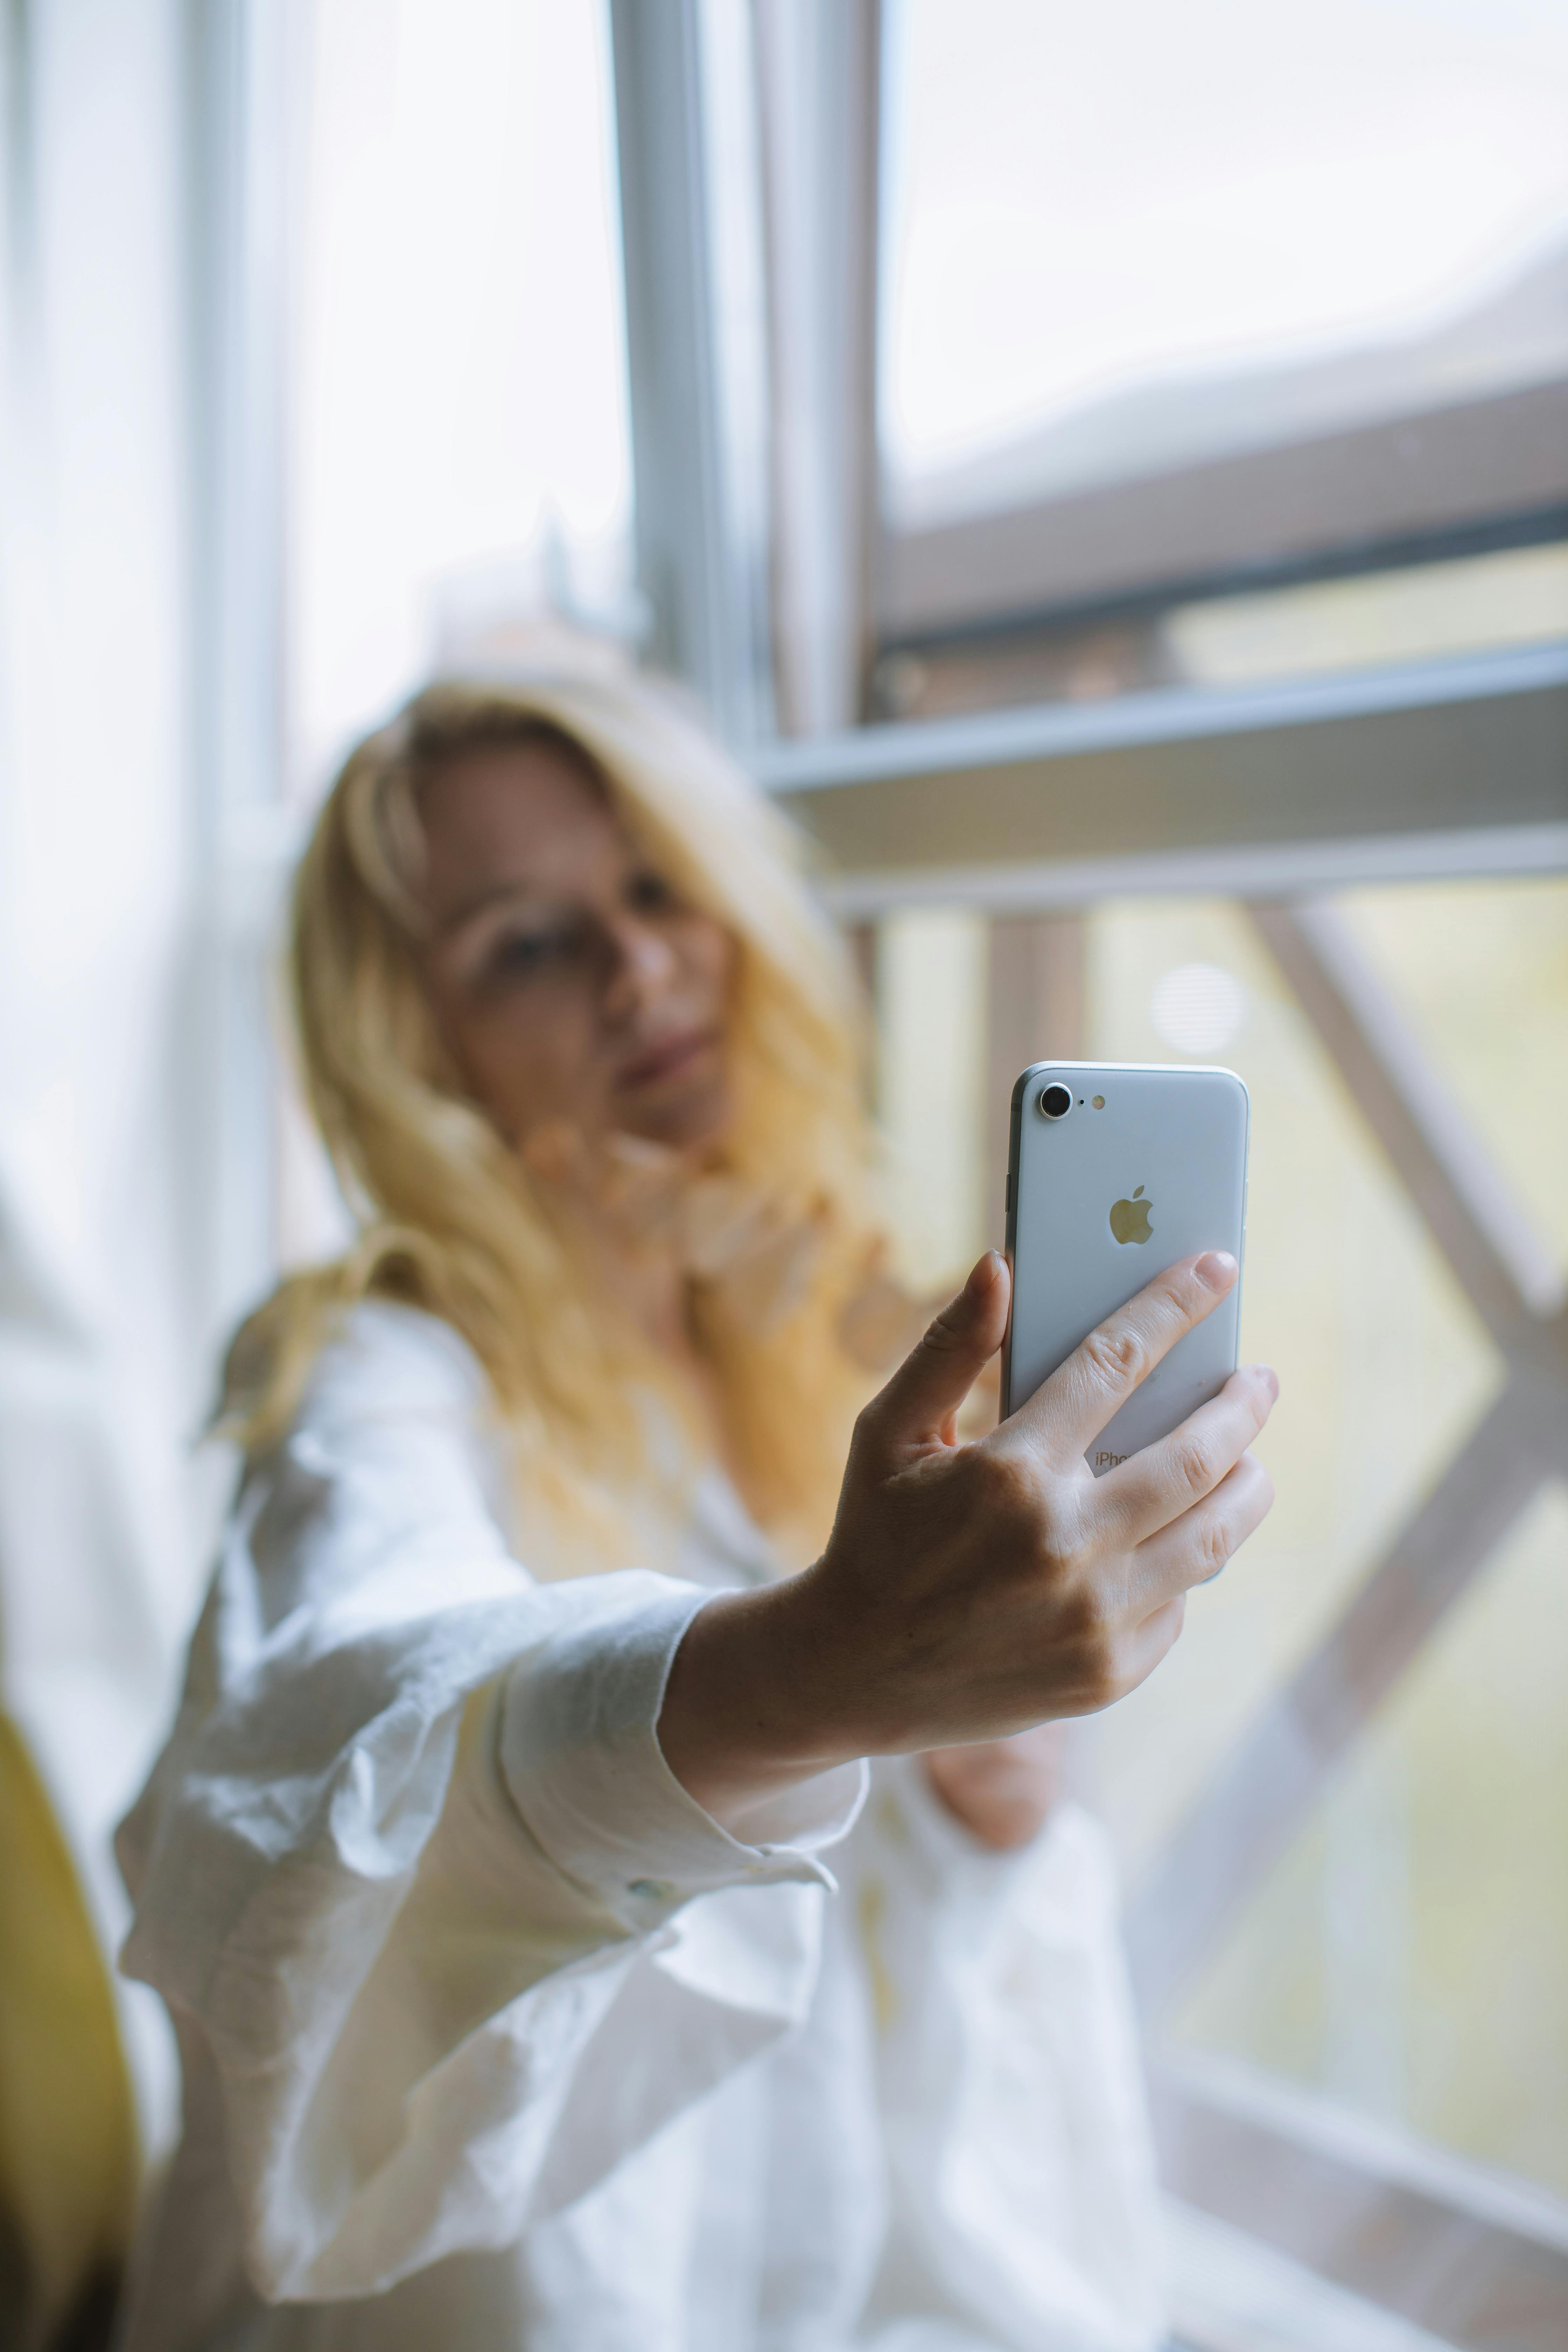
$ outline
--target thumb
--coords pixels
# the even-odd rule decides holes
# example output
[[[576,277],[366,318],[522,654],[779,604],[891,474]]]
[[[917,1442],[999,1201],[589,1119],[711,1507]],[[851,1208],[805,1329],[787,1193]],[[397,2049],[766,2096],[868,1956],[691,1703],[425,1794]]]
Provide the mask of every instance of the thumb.
[[[864,1412],[861,1421],[881,1444],[900,1452],[920,1448],[942,1438],[945,1425],[962,1405],[978,1374],[1001,1344],[1005,1330],[1011,1284],[1005,1260],[993,1248],[979,1260],[962,1291],[934,1319],[909,1356]]]

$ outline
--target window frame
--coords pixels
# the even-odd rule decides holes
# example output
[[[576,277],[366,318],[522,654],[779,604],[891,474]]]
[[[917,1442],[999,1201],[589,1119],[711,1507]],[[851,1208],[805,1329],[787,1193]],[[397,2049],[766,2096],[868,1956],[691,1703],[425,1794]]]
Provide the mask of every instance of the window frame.
[[[786,682],[780,704],[794,738],[730,725],[731,743],[822,848],[824,887],[866,957],[868,923],[921,898],[985,907],[1016,962],[1020,932],[1110,894],[1215,889],[1252,901],[1262,935],[1424,1213],[1441,1194],[1434,1237],[1462,1262],[1481,1248],[1451,1134],[1429,1126],[1434,1099],[1380,1009],[1337,968],[1313,894],[1364,880],[1568,871],[1568,646],[1537,646],[1252,688],[1146,693],[1092,707],[1044,706],[906,724],[863,725],[881,626],[932,618],[937,601],[878,608],[874,397],[848,309],[876,247],[876,79],[864,63],[879,37],[879,0],[784,0],[795,29],[780,26],[781,0],[752,0],[760,57],[767,196],[775,221],[814,153],[832,185],[850,264],[816,271],[825,292],[814,311],[812,230],[770,275],[764,240],[752,253],[773,343],[772,541],[763,645]],[[1397,2162],[1363,2117],[1268,2079],[1248,2102],[1204,2069],[1159,2061],[1155,2100],[1172,2190],[1408,2316],[1439,2317],[1445,2337],[1483,2352],[1527,2308],[1529,2331],[1507,2338],[1548,2352],[1568,2311],[1568,2210],[1411,2141]],[[1568,495],[1568,469],[1538,442],[1545,395],[1503,395],[1528,433],[1512,450],[1482,447],[1476,404],[1425,428],[1426,455],[1467,453],[1436,512],[1415,497],[1435,478],[1427,463],[1398,463],[1399,423],[1285,453],[1269,494],[1298,505],[1321,494],[1331,451],[1389,479],[1352,519],[1407,558],[1412,531],[1543,533]],[[626,156],[657,135],[651,48],[699,48],[717,11],[745,9],[747,0],[613,0],[616,38],[636,43],[640,70],[618,75],[625,204],[642,204]],[[725,396],[710,322],[667,315],[662,327],[690,335],[711,396],[680,411],[646,406],[637,440],[638,497],[648,468],[689,488],[715,473],[701,436],[718,431]],[[1453,1547],[1438,1590],[1405,1575],[1388,1672],[1323,1747],[1323,1774],[1490,1546]],[[1311,1790],[1294,1788],[1204,1915],[1187,1921],[1192,1950],[1203,1949]],[[644,592],[695,616],[721,588],[715,567],[695,563],[671,593],[668,543],[649,530]],[[841,64],[872,97],[858,134],[842,107],[808,121],[836,16]],[[1237,550],[1192,530],[1167,540],[1166,568],[1205,574]],[[1426,2283],[1439,2252],[1458,2246],[1471,2283],[1462,2302],[1433,2314]],[[1328,1642],[1402,1587],[1400,1536]],[[662,235],[701,251],[710,195],[686,175],[687,214],[662,213]],[[1524,1304],[1520,1347],[1568,1353],[1563,1310]],[[1157,1868],[1132,1925],[1134,1950],[1158,1949],[1169,1897]],[[703,627],[690,618],[662,639],[668,657],[701,685]],[[795,694],[787,677],[803,646],[837,691]],[[1223,1784],[1184,1825],[1188,1843],[1206,1842],[1226,1798]],[[972,533],[968,618],[985,617],[980,525]],[[1057,590],[1016,556],[1018,593],[1037,606]],[[658,256],[636,254],[628,222],[627,268],[658,284]],[[1299,560],[1331,567],[1341,556],[1324,532]],[[1266,2175],[1287,2185],[1262,2210],[1246,2185]],[[1394,2220],[1400,2261],[1364,2259]],[[658,306],[628,287],[628,305],[651,333]],[[1341,2229],[1313,2229],[1324,2200]],[[1241,458],[1203,471],[1237,480]],[[1010,526],[1026,543],[1038,517]]]
[[[882,529],[878,637],[882,654],[961,638],[965,642],[1130,611],[1156,611],[1193,598],[1346,575],[1561,538],[1568,532],[1568,376],[1464,403],[1403,412],[1364,425],[926,528]]]
[[[931,520],[900,519],[895,502],[879,513],[876,635],[881,655],[1087,622],[1107,612],[1152,611],[1200,596],[1417,562],[1494,545],[1563,537],[1568,515],[1568,360],[1534,353],[1512,383],[1455,398],[1386,395],[1359,422],[1318,425],[1294,435],[1058,491],[1027,490],[1000,504],[1005,453],[999,449],[960,468],[986,478],[965,512],[950,489],[913,493],[932,510]],[[1411,345],[1415,376],[1453,382],[1452,325],[1434,324]],[[1476,321],[1516,300],[1519,285],[1562,270],[1563,247],[1517,263],[1517,275],[1485,299]],[[1342,363],[1318,356],[1266,369],[1274,383],[1310,380]]]

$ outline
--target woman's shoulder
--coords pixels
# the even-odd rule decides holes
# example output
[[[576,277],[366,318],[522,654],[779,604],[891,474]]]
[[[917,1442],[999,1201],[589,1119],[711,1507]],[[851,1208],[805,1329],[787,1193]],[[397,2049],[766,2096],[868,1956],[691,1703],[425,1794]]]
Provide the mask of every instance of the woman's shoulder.
[[[489,1381],[476,1351],[456,1328],[432,1311],[389,1297],[348,1291],[347,1270],[340,1264],[290,1273],[238,1327],[225,1359],[212,1434],[233,1442],[252,1467],[268,1459],[304,1426],[413,1416],[479,1420],[489,1399]]]
[[[483,1412],[489,1397],[488,1379],[472,1347],[452,1325],[426,1310],[397,1301],[373,1297],[359,1299],[341,1314],[317,1356],[301,1395],[298,1419],[307,1422],[437,1414],[470,1421]]]
[[[477,1506],[510,1542],[513,1515],[509,1451],[492,1408],[489,1383],[476,1351],[457,1329],[437,1315],[401,1302],[371,1297],[336,1310],[290,1410],[272,1440],[247,1452],[240,1492],[288,1497],[302,1477],[312,1493],[326,1479],[342,1498],[352,1493],[372,1520],[388,1514],[407,1520],[437,1509],[461,1516]]]

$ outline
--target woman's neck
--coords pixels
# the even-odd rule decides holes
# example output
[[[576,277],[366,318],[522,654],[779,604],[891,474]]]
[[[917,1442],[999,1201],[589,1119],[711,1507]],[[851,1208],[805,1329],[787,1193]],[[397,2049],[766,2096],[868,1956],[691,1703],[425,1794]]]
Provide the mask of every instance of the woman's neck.
[[[649,1239],[632,1244],[616,1236],[604,1244],[601,1263],[621,1305],[655,1349],[685,1367],[694,1355],[689,1326],[686,1276],[672,1245]]]
[[[699,1346],[691,1326],[689,1277],[675,1248],[668,1243],[646,1237],[634,1242],[613,1233],[602,1238],[595,1253],[606,1286],[648,1342],[680,1378],[699,1411],[714,1457],[737,1482],[740,1467],[731,1457],[720,1390],[711,1363]]]

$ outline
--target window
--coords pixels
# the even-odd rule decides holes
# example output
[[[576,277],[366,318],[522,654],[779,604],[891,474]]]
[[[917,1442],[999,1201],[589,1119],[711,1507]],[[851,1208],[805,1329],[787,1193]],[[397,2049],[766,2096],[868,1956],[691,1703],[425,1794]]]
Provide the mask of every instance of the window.
[[[882,485],[876,705],[890,716],[952,706],[989,678],[994,699],[1101,694],[1215,675],[1236,674],[1237,618],[1207,614],[1194,594],[1401,563],[1390,623],[1376,592],[1288,603],[1247,634],[1249,672],[1433,653],[1533,632],[1521,600],[1545,588],[1552,635],[1568,614],[1563,539],[1568,488],[1568,16],[1538,0],[1332,0],[1325,7],[1260,10],[1221,0],[1174,12],[1142,1],[1114,12],[994,0],[961,15],[937,0],[892,0],[886,13],[879,449]],[[1479,577],[1445,557],[1542,540],[1556,542],[1551,562],[1494,561]]]
[[[1554,0],[1330,0],[1321,7],[1068,8],[1008,0],[608,0],[563,5],[321,0],[268,85],[308,163],[277,327],[289,436],[283,830],[234,825],[229,864],[244,910],[342,742],[437,659],[496,660],[540,647],[562,619],[640,640],[702,690],[754,771],[817,839],[828,893],[878,973],[880,1109],[905,1171],[897,1213],[912,1266],[934,1281],[997,1229],[1005,1092],[1041,1053],[1232,1061],[1256,1104],[1247,1331],[1287,1377],[1269,1447],[1283,1499],[1267,1533],[1209,1593],[1169,1668],[1085,1738],[1082,1767],[1122,1846],[1158,2075],[1188,2340],[1216,2352],[1271,2298],[1295,2297],[1303,2346],[1392,2342],[1397,2315],[1458,2346],[1553,2346],[1568,2307],[1568,2054],[1562,2036],[1563,1541],[1561,1390],[1568,838],[1568,16]],[[256,1267],[321,1230],[305,1155],[285,1140],[282,1185],[252,1217]],[[258,928],[235,919],[245,1034],[260,1035]]]
[[[632,581],[632,475],[607,20],[596,0],[557,9],[540,0],[312,0],[279,70],[278,119],[298,161],[297,200],[285,229],[285,414],[281,782],[286,849],[347,745],[437,667],[544,658],[562,630],[621,645],[642,635],[645,614]],[[276,1090],[274,1179],[250,1206],[254,1240],[245,1278],[274,1250],[289,1262],[328,1251],[342,1231],[342,1210],[314,1136],[287,1080]]]
[[[1457,2345],[1552,2344],[1568,2308],[1568,2177],[1560,2019],[1560,1715],[1568,1646],[1559,1570],[1567,1507],[1552,1431],[1568,1239],[1552,1171],[1563,1160],[1568,778],[1568,16],[1529,0],[1334,0],[1323,10],[1083,8],[933,0],[697,0],[668,14],[662,83],[650,16],[615,7],[623,183],[638,462],[699,499],[708,541],[639,524],[639,574],[672,657],[715,693],[733,739],[821,845],[828,890],[877,974],[879,1091],[910,1269],[934,1281],[999,1230],[1006,1091],[1041,1054],[1231,1061],[1255,1098],[1247,1344],[1284,1362],[1286,1396],[1266,1444],[1283,1496],[1270,1527],[1192,1615],[1170,1667],[1085,1736],[1082,1768],[1122,1847],[1157,2076],[1185,2341],[1405,2342],[1407,2322]],[[671,285],[687,291],[686,354],[709,404],[662,397],[648,322]],[[763,453],[743,499],[717,451]],[[752,598],[758,628],[698,623]],[[722,241],[724,300],[700,291]],[[750,362],[762,310],[767,380]]]
[[[1447,2342],[1489,2344],[1531,2284],[1545,2347],[1568,2281],[1568,2051],[1558,1990],[1568,1958],[1563,1886],[1568,1492],[1553,1416],[1568,1224],[1558,1171],[1568,1142],[1568,1077],[1557,1043],[1568,1016],[1568,886],[1559,878],[1363,888],[1292,906],[1159,894],[1000,921],[952,903],[889,908],[877,926],[882,1112],[903,1188],[895,1197],[908,1264],[953,1279],[999,1227],[1005,1097],[1018,1066],[1037,1055],[1227,1063],[1252,1094],[1251,1180],[1241,1349],[1282,1367],[1284,1393],[1258,1450],[1277,1480],[1277,1509],[1237,1563],[1190,1601],[1184,1639],[1147,1685],[1079,1732],[1079,1784],[1118,1838],[1176,2204],[1177,2307],[1194,2343],[1231,2343],[1218,2315],[1250,2308],[1252,2272],[1200,2217],[1219,2217],[1341,2290],[1395,2307]],[[1296,2281],[1268,2274],[1267,2303],[1316,2345],[1362,2341]]]
[[[293,236],[289,680],[290,776],[296,791],[312,796],[342,747],[442,659],[501,659],[563,619],[623,635],[638,628],[630,575],[631,471],[606,23],[596,4],[553,8],[542,0],[315,0],[291,97],[303,164]]]

